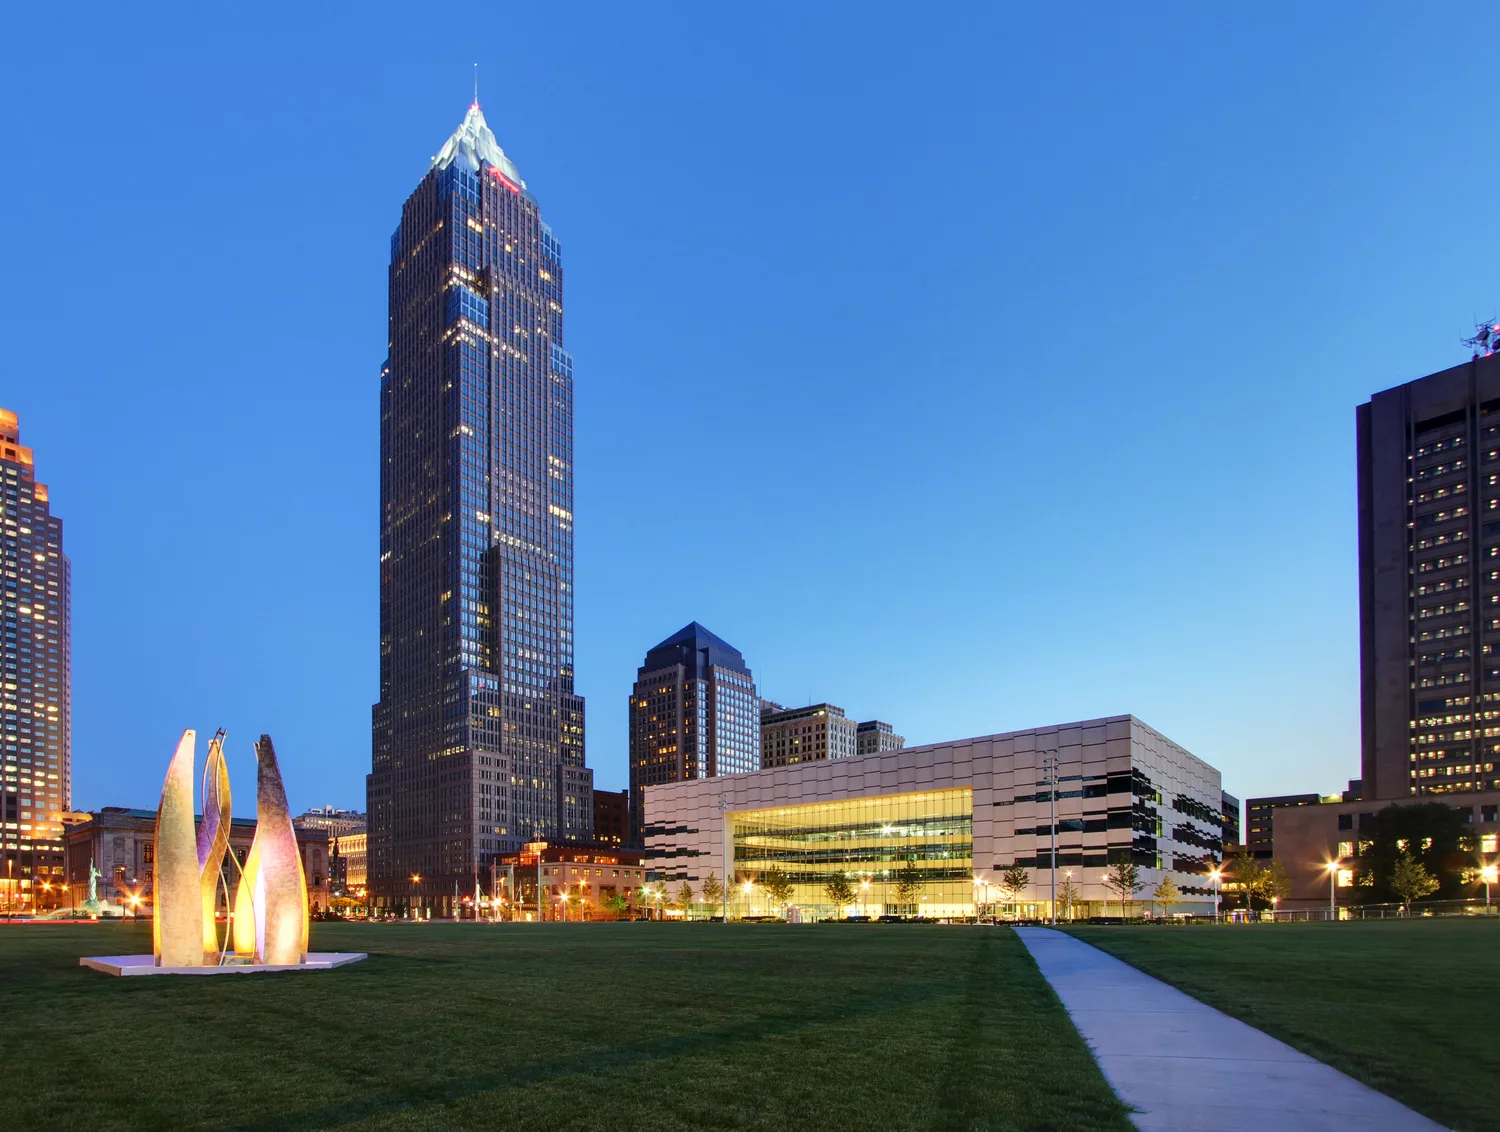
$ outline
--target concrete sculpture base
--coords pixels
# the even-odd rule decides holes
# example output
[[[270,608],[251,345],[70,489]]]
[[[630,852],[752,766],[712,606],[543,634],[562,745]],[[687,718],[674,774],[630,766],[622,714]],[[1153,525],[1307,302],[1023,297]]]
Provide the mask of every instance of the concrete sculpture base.
[[[285,972],[327,970],[361,961],[367,958],[367,953],[307,953],[305,963],[284,965],[232,963],[218,966],[195,966],[157,967],[153,954],[87,957],[79,959],[80,965],[115,976],[189,975],[204,976],[274,972]]]

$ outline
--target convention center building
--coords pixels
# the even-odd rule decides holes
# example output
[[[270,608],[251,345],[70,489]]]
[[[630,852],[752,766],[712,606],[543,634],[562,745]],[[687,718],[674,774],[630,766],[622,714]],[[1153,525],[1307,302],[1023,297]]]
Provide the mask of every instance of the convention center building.
[[[1048,917],[1055,883],[1060,918],[1120,913],[1120,894],[1104,885],[1111,865],[1134,863],[1140,888],[1129,899],[1129,915],[1146,913],[1163,878],[1170,877],[1180,895],[1170,907],[1154,906],[1156,914],[1212,914],[1215,905],[1211,873],[1222,859],[1221,784],[1219,771],[1132,716],[1120,716],[647,787],[644,799],[645,864],[650,878],[676,892],[685,881],[700,893],[709,877],[728,884],[728,917],[774,915],[819,918],[835,915],[965,917],[983,914]],[[855,894],[844,908],[835,910],[827,887],[841,875]],[[790,897],[759,882],[766,876],[791,880]]]

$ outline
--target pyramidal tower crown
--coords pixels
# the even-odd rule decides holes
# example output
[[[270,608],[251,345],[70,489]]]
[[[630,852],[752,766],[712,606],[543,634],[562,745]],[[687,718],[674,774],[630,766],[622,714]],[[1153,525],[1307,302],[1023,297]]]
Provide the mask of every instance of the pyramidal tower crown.
[[[487,162],[499,170],[505,177],[524,189],[526,185],[514,163],[507,157],[487,123],[478,102],[474,101],[462,122],[432,161],[431,169],[445,169],[455,161],[476,172],[482,162]]]

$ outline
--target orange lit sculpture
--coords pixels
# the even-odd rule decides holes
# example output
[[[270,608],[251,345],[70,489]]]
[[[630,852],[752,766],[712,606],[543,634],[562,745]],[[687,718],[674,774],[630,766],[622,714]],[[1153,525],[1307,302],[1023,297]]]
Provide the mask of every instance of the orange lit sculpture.
[[[203,965],[205,936],[200,888],[200,873],[195,837],[193,776],[196,733],[190,729],[184,731],[171,761],[163,787],[155,829],[153,928],[153,947],[157,966],[178,967]]]
[[[234,948],[236,957],[270,965],[301,964],[307,952],[309,927],[306,882],[279,768],[271,738],[264,734],[255,746],[258,767],[257,824],[255,836],[241,875],[235,906]],[[239,909],[253,907],[253,918],[243,916]]]

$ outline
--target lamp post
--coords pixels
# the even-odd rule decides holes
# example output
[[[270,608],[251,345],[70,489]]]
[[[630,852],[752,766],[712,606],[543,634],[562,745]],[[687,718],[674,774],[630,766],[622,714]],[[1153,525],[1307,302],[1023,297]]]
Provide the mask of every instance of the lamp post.
[[[1065,871],[1065,877],[1070,897],[1068,916],[1069,923],[1074,920],[1074,910],[1075,896],[1071,884],[1071,869]]]
[[[411,902],[411,906],[409,910],[412,919],[416,919],[419,897],[417,893],[417,887],[420,883],[420,875],[414,873],[411,878],[413,889]]]
[[[1491,894],[1490,887],[1500,876],[1500,868],[1492,864],[1481,868],[1481,878],[1485,885],[1487,912],[1491,905]]]
[[[1336,919],[1336,887],[1337,877],[1340,867],[1340,862],[1336,860],[1329,860],[1325,866],[1328,874],[1330,887],[1329,892],[1329,911],[1331,920]]]
[[[1050,821],[1049,825],[1050,837],[1049,874],[1051,899],[1050,912],[1051,926],[1056,927],[1056,869],[1057,843],[1056,804],[1059,770],[1058,749],[1052,748],[1037,752],[1046,756],[1042,764],[1043,778],[1037,785],[1047,785],[1050,809]]]
[[[1210,877],[1212,882],[1215,902],[1215,923],[1220,922],[1221,887],[1222,869],[1217,867],[1210,871]]]

